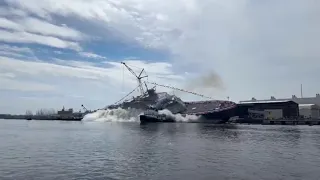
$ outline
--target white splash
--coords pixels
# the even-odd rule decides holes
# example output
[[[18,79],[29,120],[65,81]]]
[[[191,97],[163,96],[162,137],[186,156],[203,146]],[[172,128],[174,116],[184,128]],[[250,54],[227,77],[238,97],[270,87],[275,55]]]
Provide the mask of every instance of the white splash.
[[[159,110],[158,113],[161,114],[165,114],[167,118],[168,117],[173,119],[177,122],[195,122],[199,120],[200,118],[199,116],[193,115],[186,115],[176,114],[172,114],[172,112],[166,109],[162,110]]]
[[[95,112],[88,114],[84,116],[83,121],[87,121],[106,122],[138,122],[139,120],[139,115],[140,115],[142,111],[134,109],[128,110],[127,110],[119,108],[117,109],[113,109],[99,110]]]
[[[139,115],[141,115],[143,111],[142,110],[132,109],[127,110],[120,108],[116,109],[113,109],[99,110],[95,112],[85,115],[82,121],[89,122],[93,122],[91,121],[98,122],[139,122]],[[188,115],[174,114],[170,111],[166,109],[162,110],[159,110],[158,113],[160,114],[164,114],[168,117],[175,120],[177,122],[195,122],[199,120],[199,116],[193,115]]]

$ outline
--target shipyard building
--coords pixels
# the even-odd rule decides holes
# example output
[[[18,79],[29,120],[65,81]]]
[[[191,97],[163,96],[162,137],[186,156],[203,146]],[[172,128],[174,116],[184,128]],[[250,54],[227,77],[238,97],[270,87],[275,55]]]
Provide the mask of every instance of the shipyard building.
[[[250,115],[250,111],[252,112],[252,110],[257,109],[271,109],[270,107],[274,108],[279,107],[281,107],[283,114],[284,119],[286,117],[291,118],[295,116],[298,117],[309,119],[319,119],[320,117],[320,94],[316,94],[316,96],[314,97],[309,97],[299,98],[294,95],[290,98],[282,98],[278,99],[273,96],[269,99],[258,100],[254,98],[250,100],[242,101],[239,102],[238,107],[239,105],[238,111],[239,115],[244,116],[245,109],[249,110],[246,114]],[[254,106],[248,108],[246,107],[251,106],[249,105]],[[275,116],[279,116],[281,115],[272,115]],[[293,112],[297,110],[297,113]]]
[[[237,110],[236,114],[241,118],[263,119],[272,119],[293,118],[297,118],[299,115],[299,106],[296,102],[288,100],[284,101],[272,101],[244,102],[240,102],[237,106]]]

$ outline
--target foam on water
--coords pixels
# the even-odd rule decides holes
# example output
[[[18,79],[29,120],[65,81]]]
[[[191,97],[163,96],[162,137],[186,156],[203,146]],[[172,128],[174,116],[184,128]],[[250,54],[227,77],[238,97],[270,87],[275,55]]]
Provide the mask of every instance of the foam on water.
[[[159,114],[165,114],[167,118],[168,117],[173,119],[177,122],[195,122],[199,120],[200,118],[199,116],[193,115],[186,115],[184,116],[180,114],[174,114],[170,111],[166,109],[162,110],[158,110]]]
[[[113,109],[99,110],[93,113],[88,114],[84,116],[83,121],[87,121],[87,122],[91,121],[102,122],[139,122],[139,115],[143,113],[143,111],[135,109],[126,110],[124,109],[119,108],[117,109]],[[193,122],[197,121],[200,117],[193,115],[186,115],[184,116],[180,114],[174,114],[170,111],[166,109],[158,111],[160,113],[158,114],[163,114],[170,118],[174,119],[177,122]]]
[[[142,112],[142,111],[134,109],[130,110],[127,110],[119,108],[117,109],[113,109],[99,110],[93,113],[88,114],[84,116],[83,121],[91,121],[110,122],[132,122],[139,121],[139,116]]]

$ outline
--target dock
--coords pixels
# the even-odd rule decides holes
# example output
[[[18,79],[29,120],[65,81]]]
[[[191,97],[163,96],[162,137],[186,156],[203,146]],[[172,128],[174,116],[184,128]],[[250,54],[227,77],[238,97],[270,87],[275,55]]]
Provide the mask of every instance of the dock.
[[[234,120],[234,123],[241,124],[253,124],[270,125],[320,125],[320,119],[262,119],[244,118],[241,118]]]
[[[313,120],[288,120],[282,119],[280,120],[263,120],[262,124],[265,125],[320,125],[320,120],[317,119]]]

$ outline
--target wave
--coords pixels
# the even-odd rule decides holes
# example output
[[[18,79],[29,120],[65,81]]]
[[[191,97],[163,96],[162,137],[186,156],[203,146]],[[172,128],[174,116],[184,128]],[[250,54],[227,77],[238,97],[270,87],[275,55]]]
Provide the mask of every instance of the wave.
[[[83,121],[88,121],[107,122],[139,122],[139,115],[143,112],[140,110],[133,109],[127,110],[119,108],[117,109],[113,109],[99,110],[95,112],[91,113],[88,114],[84,116]]]
[[[188,115],[174,114],[170,111],[166,109],[158,111],[159,114],[162,114],[167,115],[165,116],[173,119],[177,122],[195,122],[199,120],[200,118],[200,116],[192,115]]]
[[[88,114],[84,116],[83,121],[90,122],[90,121],[101,122],[140,122],[139,119],[139,114],[140,116],[143,112],[142,110],[132,109],[124,110],[126,109],[119,108],[117,109],[113,109],[99,110],[95,112],[91,113]],[[159,114],[163,114],[170,118],[175,119],[176,122],[194,122],[199,120],[199,116],[193,115],[188,115],[174,114],[170,111],[166,109],[158,111]]]

